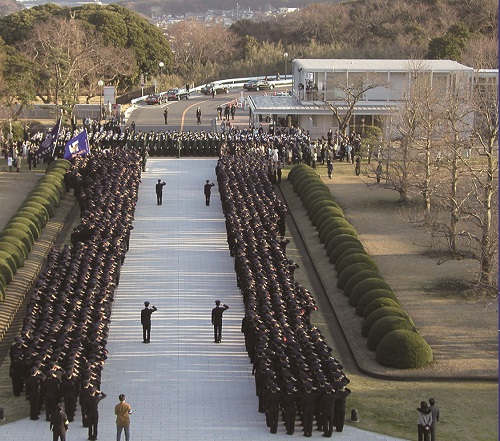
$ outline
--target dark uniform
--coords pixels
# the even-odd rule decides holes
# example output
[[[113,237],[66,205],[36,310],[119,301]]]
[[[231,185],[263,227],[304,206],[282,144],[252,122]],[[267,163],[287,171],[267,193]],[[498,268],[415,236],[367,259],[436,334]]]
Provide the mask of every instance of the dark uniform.
[[[35,367],[30,377],[25,380],[25,391],[26,397],[29,401],[30,407],[30,420],[38,420],[40,412],[41,404],[41,377],[39,373]]]
[[[10,364],[9,375],[12,381],[13,393],[14,396],[19,396],[23,392],[25,363],[25,356],[24,349],[22,345],[22,341],[20,337],[16,337],[15,343],[11,346],[9,351],[10,359]]]
[[[68,429],[68,420],[66,414],[62,411],[62,407],[58,406],[52,415],[50,422],[50,429],[53,433],[53,441],[66,441],[66,433]]]
[[[153,312],[157,311],[157,308],[153,305],[149,308],[149,302],[145,302],[145,308],[141,310],[141,323],[143,327],[143,343],[150,343],[151,320],[151,316]]]
[[[228,306],[222,303],[218,300],[214,302],[216,303],[216,307],[212,309],[212,313],[211,320],[214,327],[214,343],[221,343],[222,321],[223,312],[230,308]]]
[[[106,397],[106,394],[97,391],[93,389],[91,394],[87,401],[87,409],[88,431],[88,440],[96,440],[98,432],[98,418],[99,420],[98,408],[99,402]]]

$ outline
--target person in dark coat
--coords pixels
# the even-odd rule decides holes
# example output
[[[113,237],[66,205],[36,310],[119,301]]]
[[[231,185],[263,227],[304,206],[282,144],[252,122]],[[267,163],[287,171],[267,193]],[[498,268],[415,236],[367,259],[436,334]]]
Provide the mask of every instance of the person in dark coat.
[[[25,356],[23,345],[20,337],[16,337],[14,342],[9,351],[10,360],[10,364],[9,375],[12,381],[13,393],[14,396],[20,396],[21,392],[23,392],[24,380]]]
[[[88,401],[91,395],[91,392],[92,388],[88,382],[86,382],[80,393],[79,397],[79,401],[82,415],[82,426],[84,427],[88,427],[87,411],[88,405]]]
[[[64,377],[61,384],[62,394],[64,401],[65,411],[67,414],[69,422],[73,422],[76,410],[76,406],[79,393],[79,380],[75,377],[71,371],[68,371]]]
[[[31,375],[25,380],[25,391],[26,397],[29,401],[30,407],[30,420],[38,420],[40,412],[41,404],[41,374],[35,366],[31,371]]]
[[[300,401],[300,405],[302,413],[302,420],[304,435],[306,437],[311,437],[313,428],[314,413],[315,405],[317,397],[317,393],[313,392],[313,387],[310,383],[306,382],[304,385],[305,391],[301,396]]]
[[[334,423],[337,432],[342,432],[344,427],[346,407],[346,400],[347,396],[351,393],[350,389],[343,387],[338,391],[339,395],[335,401],[334,418]]]
[[[57,405],[57,406],[51,417],[50,422],[50,429],[53,433],[53,441],[66,441],[66,433],[69,427],[69,423],[66,414],[64,413],[61,405]]]
[[[145,307],[141,311],[141,322],[143,329],[143,343],[150,343],[151,320],[151,316],[153,312],[157,311],[157,309],[154,305],[150,305],[149,301],[144,302]]]
[[[219,300],[215,300],[216,307],[212,309],[212,315],[211,320],[214,327],[214,343],[221,343],[222,321],[223,312],[230,308]]]
[[[275,434],[277,433],[278,424],[279,420],[279,415],[281,396],[278,389],[276,384],[272,384],[266,396],[265,410],[266,408],[266,419],[268,427],[270,427],[270,433]]]
[[[293,384],[287,384],[286,391],[282,398],[282,404],[283,414],[285,425],[287,435],[293,435],[294,433],[296,414],[296,405],[297,397],[294,391]]]
[[[157,205],[162,205],[162,200],[163,188],[166,184],[166,183],[161,181],[161,179],[158,179],[158,181],[155,187],[156,194],[157,198]]]
[[[209,180],[206,180],[206,182],[204,186],[204,193],[206,202],[206,206],[210,206],[211,192],[212,187],[216,184],[210,182]]]
[[[335,402],[338,397],[338,394],[334,392],[332,385],[327,384],[324,389],[324,392],[321,396],[319,400],[319,407],[322,419],[321,423],[324,437],[331,437],[333,433],[334,419],[334,414]]]
[[[46,416],[46,421],[50,421],[51,415],[56,409],[61,397],[60,394],[60,388],[61,380],[57,376],[56,372],[52,371],[48,376],[42,383],[43,395],[45,404]]]
[[[98,408],[99,402],[105,398],[106,394],[93,388],[91,391],[91,394],[87,401],[87,410],[88,432],[88,439],[93,441],[97,440],[98,430],[98,421],[99,417]]]

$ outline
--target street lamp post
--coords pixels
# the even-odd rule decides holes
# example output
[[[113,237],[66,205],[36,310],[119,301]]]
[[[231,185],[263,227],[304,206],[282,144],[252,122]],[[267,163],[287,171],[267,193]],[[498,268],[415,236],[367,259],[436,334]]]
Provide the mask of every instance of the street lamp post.
[[[99,104],[99,117],[100,115],[99,121],[103,120],[102,119],[102,94],[103,90],[104,82],[101,78],[98,82],[98,86],[100,87],[99,95],[100,99]]]
[[[286,80],[287,70],[287,62],[288,54],[286,51],[283,55],[285,60],[285,73],[284,71],[285,76],[285,80]]]
[[[165,65],[163,61],[160,61],[158,64],[160,71],[160,80],[162,76],[162,70]]]

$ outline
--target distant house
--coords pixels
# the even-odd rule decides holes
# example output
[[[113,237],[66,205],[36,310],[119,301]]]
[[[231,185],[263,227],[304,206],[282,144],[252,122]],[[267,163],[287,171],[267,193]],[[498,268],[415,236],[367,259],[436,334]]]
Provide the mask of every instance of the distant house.
[[[498,71],[490,70],[477,72],[472,68],[451,60],[326,59],[295,59],[292,63],[293,84],[290,96],[251,96],[249,102],[252,121],[257,124],[265,118],[275,121],[284,121],[307,130],[315,137],[319,137],[327,133],[331,127],[333,131],[339,127],[339,120],[334,117],[333,106],[341,117],[352,108],[352,116],[347,130],[361,132],[363,126],[375,125],[381,127],[387,136],[391,136],[392,118],[397,116],[404,98],[417,75],[426,75],[436,93],[446,92],[464,82],[458,79],[470,79],[469,84],[480,81],[488,84],[498,86]]]

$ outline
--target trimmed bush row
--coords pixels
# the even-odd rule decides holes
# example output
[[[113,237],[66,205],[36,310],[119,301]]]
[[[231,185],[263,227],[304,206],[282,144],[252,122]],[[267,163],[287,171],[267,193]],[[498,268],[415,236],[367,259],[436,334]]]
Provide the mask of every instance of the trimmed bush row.
[[[18,269],[24,266],[24,262],[47,222],[55,213],[61,199],[65,194],[64,175],[71,165],[69,161],[62,159],[57,159],[48,165],[45,175],[41,178],[34,189],[26,198],[16,213],[9,221],[5,227],[0,233],[0,301],[5,300],[6,285],[11,282]]]
[[[374,261],[366,252],[353,226],[346,220],[342,209],[333,199],[329,189],[314,170],[305,164],[292,167],[288,178],[296,192],[303,202],[312,223],[318,231],[319,241],[323,243],[330,261],[336,268],[338,280],[337,285],[349,299],[349,304],[355,307],[355,312],[364,318],[361,333],[367,340],[367,347],[376,352],[376,359],[380,364],[402,369],[423,367],[433,360],[432,350],[426,341],[418,332],[413,322],[406,312],[402,310],[391,288],[383,279]]]

